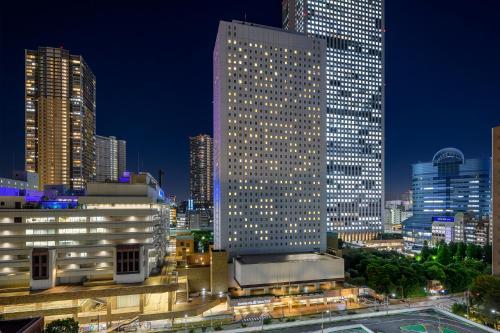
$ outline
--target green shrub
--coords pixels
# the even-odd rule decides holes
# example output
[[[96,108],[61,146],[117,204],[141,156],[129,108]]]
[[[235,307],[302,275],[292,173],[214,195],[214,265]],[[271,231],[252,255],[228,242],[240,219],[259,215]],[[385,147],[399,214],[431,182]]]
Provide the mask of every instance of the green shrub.
[[[454,314],[461,315],[463,316],[464,315],[467,313],[467,308],[466,304],[462,303],[454,303],[451,308],[451,309]]]
[[[266,325],[268,325],[272,323],[272,319],[270,318],[266,318],[263,320],[263,324]]]
[[[55,320],[48,324],[44,331],[44,333],[78,333],[79,329],[79,323],[72,318],[68,318],[64,319],[61,319]]]

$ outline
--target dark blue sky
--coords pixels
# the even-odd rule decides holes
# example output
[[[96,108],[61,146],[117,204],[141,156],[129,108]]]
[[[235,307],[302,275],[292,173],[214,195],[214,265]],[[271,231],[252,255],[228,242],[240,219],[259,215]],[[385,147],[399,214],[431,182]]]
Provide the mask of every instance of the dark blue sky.
[[[18,169],[23,167],[24,143],[24,69],[23,65],[24,49],[42,46],[63,46],[76,54],[82,54],[97,77],[97,134],[113,135],[127,140],[129,152],[129,169],[136,170],[139,151],[142,168],[156,175],[158,168],[166,170],[166,191],[184,198],[188,191],[188,137],[200,133],[212,133],[212,50],[219,20],[244,19],[265,25],[280,26],[281,4],[279,0],[184,1],[137,1],[127,4],[122,1],[48,1],[1,3],[0,9],[0,176],[9,176],[13,165]],[[411,163],[430,160],[435,152],[444,146],[454,146],[462,150],[467,157],[487,157],[490,153],[490,128],[500,123],[500,0],[386,0],[386,184],[387,198],[396,198],[410,186]]]

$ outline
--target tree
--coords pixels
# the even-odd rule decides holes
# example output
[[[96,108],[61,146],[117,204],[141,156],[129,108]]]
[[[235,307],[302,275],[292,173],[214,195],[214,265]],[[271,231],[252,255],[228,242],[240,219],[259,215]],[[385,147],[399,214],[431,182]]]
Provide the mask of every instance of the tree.
[[[49,323],[46,327],[44,331],[44,333],[78,333],[79,329],[79,323],[72,318],[67,318],[65,319],[61,319],[55,320]]]
[[[441,282],[442,283],[445,281],[446,277],[445,273],[441,265],[437,264],[428,264],[430,265],[425,265],[426,270],[425,271],[425,275],[428,280],[437,280]]]
[[[426,242],[425,240],[420,254],[421,256],[421,260],[422,262],[426,262],[429,258],[430,256],[430,252],[428,244],[427,240]]]
[[[344,241],[340,238],[338,238],[338,249],[342,249],[344,244]]]
[[[454,242],[450,242],[448,245],[449,250],[451,259],[453,259],[454,255],[455,255],[457,250],[458,244]]]
[[[453,264],[444,268],[444,272],[446,276],[444,283],[447,290],[452,293],[461,292],[467,289],[468,286],[470,285],[471,279],[465,270],[460,267],[457,267]]]
[[[194,239],[194,243],[202,248],[204,252],[208,251],[209,245],[214,242],[213,241],[213,232],[209,231],[194,230],[190,233],[192,233]]]
[[[456,250],[454,254],[454,257],[455,261],[459,262],[463,260],[465,258],[466,254],[466,245],[462,242],[461,242],[457,244]]]
[[[453,313],[459,315],[464,316],[467,312],[467,305],[463,303],[454,303],[451,309]]]
[[[500,277],[489,275],[479,275],[474,281],[470,289],[473,303],[477,304],[489,309],[500,309]]]
[[[379,293],[389,293],[391,289],[392,282],[389,276],[384,268],[375,263],[371,263],[367,266],[366,273],[366,277],[367,285]]]
[[[443,242],[443,243],[440,244],[438,248],[437,256],[436,260],[441,264],[446,266],[447,265],[451,263],[451,255],[450,250],[447,244]]]
[[[470,243],[468,243],[466,249],[466,256],[469,258],[477,259],[478,260],[482,260],[483,258],[482,259],[483,252],[481,247],[477,245]]]
[[[483,254],[484,262],[488,264],[491,264],[492,262],[492,245],[490,244],[488,244],[483,247]]]

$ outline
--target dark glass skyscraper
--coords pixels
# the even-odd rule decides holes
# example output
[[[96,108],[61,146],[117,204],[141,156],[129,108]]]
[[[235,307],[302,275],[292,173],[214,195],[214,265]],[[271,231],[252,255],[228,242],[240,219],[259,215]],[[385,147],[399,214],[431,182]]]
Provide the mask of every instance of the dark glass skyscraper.
[[[211,206],[213,205],[213,141],[210,136],[201,134],[194,137],[190,137],[190,196],[194,201],[196,203]]]
[[[403,223],[403,234],[406,250],[419,251],[426,240],[430,243],[431,235],[432,221],[452,221],[457,212],[469,212],[477,217],[489,216],[491,209],[491,192],[490,175],[491,163],[490,159],[466,159],[460,150],[453,148],[445,148],[436,153],[431,162],[413,164],[412,169],[413,215]]]

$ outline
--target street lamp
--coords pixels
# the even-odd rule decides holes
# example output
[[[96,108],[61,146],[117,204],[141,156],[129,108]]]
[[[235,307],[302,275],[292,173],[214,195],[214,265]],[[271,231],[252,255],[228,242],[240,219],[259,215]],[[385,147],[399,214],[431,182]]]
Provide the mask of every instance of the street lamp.
[[[187,333],[187,319],[188,315],[186,314],[185,313],[184,318],[185,330]]]
[[[329,320],[331,323],[331,311],[329,310],[325,311],[329,314]]]

